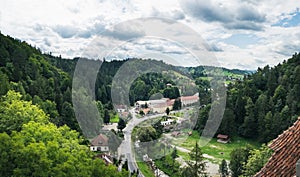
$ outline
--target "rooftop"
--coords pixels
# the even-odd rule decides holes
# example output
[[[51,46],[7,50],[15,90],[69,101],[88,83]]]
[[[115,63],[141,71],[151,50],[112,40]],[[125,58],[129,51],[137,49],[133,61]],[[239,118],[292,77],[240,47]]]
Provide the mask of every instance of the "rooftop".
[[[105,135],[101,134],[100,134],[92,140],[91,143],[92,146],[108,146],[108,139]]]
[[[297,121],[287,130],[285,131],[269,144],[269,146],[274,152],[267,163],[255,176],[256,177],[282,176],[295,176],[296,174],[296,164],[297,162],[300,158],[300,116]]]
[[[181,101],[195,100],[199,100],[199,97],[196,93],[195,95],[189,96],[183,96],[181,97]]]
[[[218,134],[217,137],[219,139],[228,139],[230,137],[228,135]]]

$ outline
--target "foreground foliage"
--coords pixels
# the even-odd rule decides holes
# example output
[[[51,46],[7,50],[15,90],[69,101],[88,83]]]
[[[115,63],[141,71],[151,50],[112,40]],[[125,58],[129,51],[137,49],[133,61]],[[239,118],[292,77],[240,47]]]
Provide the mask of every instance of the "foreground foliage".
[[[111,165],[106,166],[101,159],[92,160],[93,155],[86,145],[83,144],[83,140],[79,135],[79,133],[66,126],[58,127],[49,121],[49,117],[38,107],[27,101],[21,100],[21,95],[13,91],[9,91],[8,94],[1,98],[0,113],[1,128],[0,139],[0,154],[1,158],[0,163],[0,176],[72,176],[96,176],[100,177],[107,176],[129,176],[125,171],[117,173],[117,168]]]
[[[243,175],[244,176],[252,176],[256,174],[267,162],[273,153],[272,150],[265,145],[264,145],[259,149],[254,149],[250,151],[250,154],[248,159],[246,163],[244,163],[243,168],[244,168]]]

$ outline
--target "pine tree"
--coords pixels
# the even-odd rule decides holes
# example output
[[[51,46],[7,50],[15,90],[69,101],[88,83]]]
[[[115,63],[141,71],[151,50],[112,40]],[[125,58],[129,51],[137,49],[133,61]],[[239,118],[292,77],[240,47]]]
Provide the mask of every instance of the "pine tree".
[[[120,117],[117,128],[121,131],[126,127],[126,122],[121,118]]]
[[[190,159],[190,160],[185,163],[187,163],[187,167],[185,167],[182,171],[182,176],[187,177],[191,177],[191,176],[195,177],[199,177],[206,176],[206,163],[204,160],[204,158],[200,148],[197,142],[196,142],[195,146],[191,152],[189,153]]]
[[[107,124],[110,122],[110,117],[109,113],[107,109],[105,109],[104,114],[104,123]]]
[[[173,172],[174,170],[174,166],[175,160],[178,156],[176,147],[174,147],[174,149],[172,153],[171,154],[172,159],[173,163],[172,161]]]
[[[227,163],[225,159],[224,158],[219,166],[219,172],[221,176],[221,177],[225,177],[229,175],[228,167]]]
[[[173,110],[180,110],[181,108],[181,104],[182,104],[180,99],[175,99],[173,106]]]
[[[255,108],[251,98],[250,97],[247,99],[247,103],[245,107],[246,111],[246,116],[244,122],[242,126],[242,135],[249,138],[255,138],[256,135],[257,137],[257,123],[254,115],[255,109],[253,108]]]
[[[243,166],[247,161],[250,154],[250,150],[247,146],[246,148],[238,148],[233,150],[230,155],[230,162],[229,166],[232,173],[232,177],[237,177],[241,175],[244,169]]]
[[[169,107],[167,107],[166,110],[166,114],[169,115],[170,111]]]

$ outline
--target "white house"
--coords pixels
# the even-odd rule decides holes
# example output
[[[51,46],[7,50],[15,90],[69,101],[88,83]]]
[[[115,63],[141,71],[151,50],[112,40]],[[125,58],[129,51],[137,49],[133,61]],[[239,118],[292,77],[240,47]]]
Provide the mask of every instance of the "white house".
[[[118,113],[122,113],[127,111],[127,106],[125,105],[116,105],[115,108]]]
[[[176,120],[171,119],[166,120],[168,121],[161,121],[161,125],[166,126],[166,125],[170,125]]]
[[[141,109],[141,108],[145,108],[146,105],[150,106],[149,105],[149,101],[137,101],[135,105],[136,105],[136,108]]]
[[[98,136],[94,138],[91,142],[90,149],[92,151],[97,151],[108,152],[109,150],[108,139],[105,135],[101,134],[98,135]]]

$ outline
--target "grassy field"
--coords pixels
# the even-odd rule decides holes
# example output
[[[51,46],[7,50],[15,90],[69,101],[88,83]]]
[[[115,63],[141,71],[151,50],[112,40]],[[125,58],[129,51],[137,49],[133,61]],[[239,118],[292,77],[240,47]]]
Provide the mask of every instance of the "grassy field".
[[[188,153],[183,152],[179,150],[177,150],[178,157],[179,156],[180,156],[186,161],[190,160],[190,157]]]
[[[152,171],[148,165],[144,162],[137,162],[138,167],[139,169],[145,177],[155,177],[154,173]]]
[[[244,75],[242,74],[237,74],[227,71],[223,71],[223,75],[229,77],[237,79],[243,79]]]
[[[119,121],[119,115],[117,114],[110,114],[111,120],[110,118],[110,123],[118,123]]]
[[[172,112],[171,111],[170,116],[182,117],[183,115],[183,113],[182,112],[178,112],[174,113]]]
[[[237,148],[249,146],[253,148],[259,148],[260,144],[256,142],[239,137],[231,137],[231,142],[227,144],[219,143],[216,138],[212,139],[209,143],[204,146],[200,147],[203,153],[213,157],[215,162],[219,162],[223,159],[230,160],[230,154],[233,150]],[[194,131],[192,136],[190,136],[185,139],[180,139],[180,137],[176,138],[172,143],[177,146],[179,146],[189,150],[192,150],[195,145],[196,141],[199,141],[200,137],[198,133]],[[179,155],[182,155],[185,160],[188,156],[188,154],[181,151]],[[200,145],[204,143],[204,141],[200,141]],[[211,160],[213,159],[208,159]]]
[[[239,79],[239,80],[243,79],[244,75],[240,74],[236,74],[228,71],[223,71],[222,76],[224,76],[233,79],[231,80],[226,80],[225,83],[228,84],[234,82],[235,79]],[[203,80],[211,81],[213,78],[214,77],[210,77],[204,76],[206,77],[198,77],[201,78]]]
[[[208,77],[204,76],[206,77],[198,77],[201,78],[203,80],[211,81],[213,77]]]

